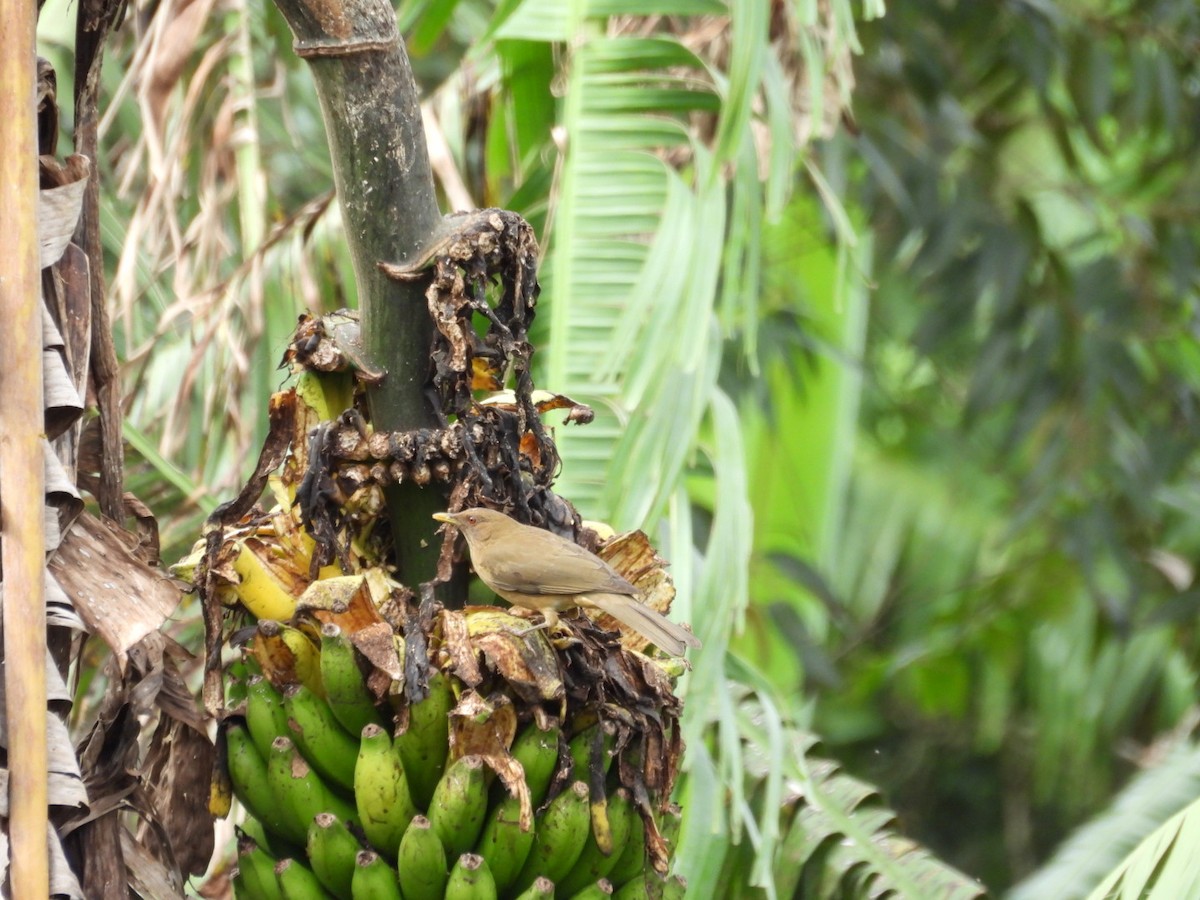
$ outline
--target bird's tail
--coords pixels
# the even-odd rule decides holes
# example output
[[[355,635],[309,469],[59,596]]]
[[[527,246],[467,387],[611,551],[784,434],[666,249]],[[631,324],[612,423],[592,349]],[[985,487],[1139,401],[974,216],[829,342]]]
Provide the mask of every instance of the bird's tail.
[[[649,640],[656,646],[674,656],[682,656],[686,645],[698,649],[702,644],[691,632],[660,614],[631,596],[608,593],[596,593],[580,596],[577,601],[581,605],[592,606],[611,616]]]

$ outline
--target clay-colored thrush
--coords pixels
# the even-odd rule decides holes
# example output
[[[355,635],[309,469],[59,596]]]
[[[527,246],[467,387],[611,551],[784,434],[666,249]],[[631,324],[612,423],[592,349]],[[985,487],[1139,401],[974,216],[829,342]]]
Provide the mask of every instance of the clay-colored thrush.
[[[671,655],[683,655],[686,646],[701,647],[694,635],[636,599],[637,589],[596,555],[569,540],[545,530],[522,524],[500,512],[483,508],[470,508],[457,513],[436,513],[432,518],[456,526],[467,540],[473,567],[482,581],[498,595],[516,606],[543,612],[546,627],[556,627],[559,612],[577,606],[596,608],[616,619]]]

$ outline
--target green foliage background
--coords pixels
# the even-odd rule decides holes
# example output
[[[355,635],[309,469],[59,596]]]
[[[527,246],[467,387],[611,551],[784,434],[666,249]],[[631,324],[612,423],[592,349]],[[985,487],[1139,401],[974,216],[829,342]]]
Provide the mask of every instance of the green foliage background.
[[[698,895],[860,896],[890,886],[906,896],[971,896],[975,889],[936,857],[1000,892],[1023,898],[1085,896],[1140,840],[1199,796],[1188,760],[1195,756],[1198,475],[1197,213],[1200,209],[1200,12],[1186,0],[942,2],[711,0],[684,2],[412,1],[398,10],[436,133],[435,168],[447,201],[515,208],[536,226],[545,251],[538,384],[596,405],[596,425],[558,431],[566,463],[559,489],[588,515],[654,531],[681,590],[677,610],[706,640],[689,683],[688,758],[681,864]],[[132,12],[110,53],[103,175],[118,347],[126,361],[133,489],[158,512],[171,556],[190,544],[206,511],[243,479],[265,427],[265,397],[284,380],[275,367],[298,313],[354,304],[316,98],[272,6],[197,2]],[[1176,838],[1141,848],[1163,896],[1187,896],[1195,874],[1151,865],[1172,852],[1196,855],[1185,817]],[[55,58],[70,39],[43,13],[43,52]],[[1055,847],[1091,816],[1097,820],[1055,856]],[[1145,886],[1129,876],[1117,885],[1133,897]]]

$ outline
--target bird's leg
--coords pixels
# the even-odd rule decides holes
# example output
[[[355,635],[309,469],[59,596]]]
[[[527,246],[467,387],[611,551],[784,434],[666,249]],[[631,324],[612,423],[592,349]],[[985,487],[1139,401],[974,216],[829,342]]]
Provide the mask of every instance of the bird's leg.
[[[552,631],[559,628],[561,624],[557,610],[550,607],[545,607],[540,609],[544,620],[539,624],[532,625],[522,629],[514,630],[514,634],[520,636],[524,636],[533,632],[545,629]]]

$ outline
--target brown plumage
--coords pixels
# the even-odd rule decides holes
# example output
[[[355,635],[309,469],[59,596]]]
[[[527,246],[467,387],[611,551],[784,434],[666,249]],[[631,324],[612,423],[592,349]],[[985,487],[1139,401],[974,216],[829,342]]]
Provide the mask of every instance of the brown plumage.
[[[641,635],[666,652],[678,656],[683,654],[686,646],[701,647],[694,635],[636,599],[637,589],[599,557],[571,541],[543,529],[521,524],[500,512],[483,508],[470,508],[457,513],[436,513],[433,518],[457,527],[467,540],[473,566],[482,581],[498,595],[516,606],[543,612],[546,626],[555,627],[559,612],[577,606],[599,609]]]

